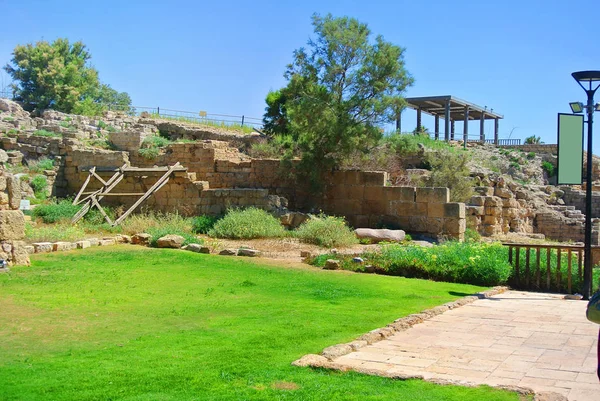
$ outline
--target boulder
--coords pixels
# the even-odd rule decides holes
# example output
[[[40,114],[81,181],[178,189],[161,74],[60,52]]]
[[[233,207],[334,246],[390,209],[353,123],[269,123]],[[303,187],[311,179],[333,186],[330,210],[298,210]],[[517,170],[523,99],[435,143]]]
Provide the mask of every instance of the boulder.
[[[358,239],[367,239],[372,242],[377,243],[382,241],[397,242],[402,242],[405,238],[405,231],[401,230],[379,229],[359,228],[354,231]]]
[[[76,242],[76,245],[77,249],[85,249],[90,247],[91,246],[91,242],[86,240],[84,240]]]
[[[160,248],[174,248],[179,249],[182,245],[185,240],[185,238],[179,235],[172,234],[168,234],[168,235],[162,237],[157,240],[157,246]]]
[[[196,243],[192,243],[182,248],[182,249],[193,252],[209,254],[210,252],[210,248],[201,245]]]
[[[238,251],[235,249],[225,249],[221,251],[220,250],[219,255],[228,256],[236,256]]]
[[[53,244],[49,242],[42,242],[38,243],[34,243],[32,244],[34,248],[35,253],[44,253],[51,252],[53,248]]]
[[[244,248],[240,248],[238,251],[237,255],[239,256],[254,257],[260,256],[261,252],[257,250],[253,249]]]
[[[308,214],[297,212],[288,212],[280,217],[281,224],[291,229],[294,229],[300,226],[301,224],[310,219],[310,217]]]
[[[325,264],[324,269],[327,270],[335,270],[340,269],[340,261],[335,259],[328,259]]]
[[[19,210],[2,210],[0,213],[0,240],[19,240],[24,238],[25,232],[25,219],[23,213]]]
[[[19,178],[12,175],[7,176],[7,188],[9,199],[9,205],[11,209],[15,210],[19,209],[21,199],[22,195],[20,183]]]
[[[4,163],[8,162],[8,155],[5,150],[0,149],[0,163]]]
[[[53,244],[52,250],[55,252],[60,251],[67,251],[73,249],[72,247],[72,243],[70,242],[61,242],[63,241],[54,243]]]
[[[145,233],[139,233],[134,235],[131,238],[131,242],[132,244],[141,245],[148,245],[153,237],[149,234]]]

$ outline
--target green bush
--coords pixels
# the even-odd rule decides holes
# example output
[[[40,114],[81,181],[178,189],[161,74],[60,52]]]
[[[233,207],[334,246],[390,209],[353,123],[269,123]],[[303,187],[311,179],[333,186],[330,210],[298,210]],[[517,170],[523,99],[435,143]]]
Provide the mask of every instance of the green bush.
[[[302,242],[314,244],[324,247],[347,247],[359,243],[354,233],[346,224],[345,220],[342,218],[331,216],[320,215],[305,222],[299,228],[295,230],[294,234]]]
[[[161,151],[157,148],[141,148],[138,150],[138,154],[142,157],[149,160],[153,159],[159,156],[160,152]]]
[[[192,232],[199,234],[207,234],[214,226],[220,217],[204,215],[200,215],[202,216],[197,216],[193,218],[192,223]]]
[[[555,174],[555,168],[551,163],[547,161],[543,161],[541,166],[543,170],[547,173],[548,177],[553,177]]]
[[[62,221],[68,221],[79,211],[80,207],[79,205],[73,205],[71,201],[67,199],[64,199],[57,203],[55,202],[47,204],[38,205],[33,211],[32,215],[36,218],[40,219],[45,223],[54,223]]]
[[[48,195],[47,191],[48,187],[48,182],[46,176],[42,175],[37,175],[30,181],[30,185],[34,192],[36,198],[41,199],[45,199]]]
[[[429,279],[439,281],[466,283],[476,285],[489,286],[507,283],[513,269],[508,262],[507,248],[498,243],[493,244],[477,243],[461,243],[452,241],[441,245],[430,247],[391,245],[383,245],[380,252],[368,253],[363,254],[364,264],[353,263],[350,256],[326,255],[314,259],[312,263],[318,266],[322,266],[327,258],[342,259],[342,268],[355,271],[364,271],[366,265],[373,265],[378,273],[390,275]]]
[[[34,132],[33,135],[37,136],[48,137],[60,137],[61,135],[61,134],[54,132],[41,129]]]
[[[481,239],[481,235],[475,230],[471,228],[466,228],[465,233],[465,241],[468,242],[479,242]]]
[[[39,173],[45,170],[52,170],[54,167],[54,160],[44,157],[34,161],[29,162],[28,167],[30,172],[35,173]]]
[[[104,121],[100,120],[99,119],[97,126],[98,127],[101,129],[105,129],[107,128],[107,124]]]
[[[217,222],[208,233],[209,236],[218,238],[239,239],[268,238],[281,237],[286,234],[284,227],[280,224],[279,220],[263,210],[253,207],[245,209],[233,209],[227,212],[225,216]]]
[[[530,160],[535,158],[535,153],[533,152],[529,152],[527,155],[527,159],[531,159]]]
[[[473,194],[472,181],[470,177],[470,169],[468,165],[469,159],[469,153],[455,152],[445,149],[441,149],[434,152],[429,152],[426,156],[426,163],[430,165],[432,172],[428,178],[422,180],[418,183],[420,186],[439,187],[448,187],[450,190],[450,200],[453,202],[465,202],[469,200]]]

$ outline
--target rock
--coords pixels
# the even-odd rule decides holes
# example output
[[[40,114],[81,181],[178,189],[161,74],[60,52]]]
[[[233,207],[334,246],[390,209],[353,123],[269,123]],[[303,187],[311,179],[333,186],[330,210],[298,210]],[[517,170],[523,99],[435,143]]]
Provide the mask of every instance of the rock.
[[[567,397],[561,394],[553,392],[536,392],[535,396],[534,397],[534,401],[568,401]]]
[[[28,247],[24,241],[13,241],[12,252],[12,265],[24,265],[29,266],[30,264],[29,252]]]
[[[25,219],[22,211],[18,210],[2,210],[0,213],[0,239],[5,240],[19,240],[25,237]]]
[[[38,243],[34,243],[32,244],[34,248],[35,253],[44,253],[51,252],[53,248],[53,244],[49,242],[42,242]]]
[[[308,354],[297,360],[291,363],[293,366],[302,367],[322,367],[328,364],[330,362],[324,356],[313,354]]]
[[[132,244],[143,245],[148,245],[153,237],[149,234],[145,233],[139,233],[134,235],[131,238],[131,242]]]
[[[61,251],[67,251],[73,249],[72,247],[72,243],[70,242],[61,242],[63,241],[54,243],[53,242],[52,249],[54,252]]]
[[[113,245],[115,244],[115,240],[113,239],[100,239],[102,240],[98,240],[98,246],[106,246]]]
[[[340,268],[340,261],[335,259],[328,259],[325,264],[324,269],[329,270],[336,270]]]
[[[219,255],[228,256],[237,256],[237,252],[239,252],[235,249],[225,249],[221,251],[220,250]]]
[[[310,219],[310,217],[308,214],[297,212],[288,212],[280,217],[281,224],[291,229],[294,229],[300,226],[301,224]]]
[[[7,176],[7,188],[9,199],[9,205],[11,209],[15,210],[19,209],[21,198],[21,188],[19,179],[12,175]],[[0,238],[5,238],[3,237],[0,236]]]
[[[0,149],[0,163],[4,163],[8,162],[8,155],[5,150]]]
[[[182,245],[185,240],[185,238],[179,235],[172,234],[168,234],[168,235],[162,237],[157,240],[157,244],[158,248],[174,248],[179,249]]]
[[[352,262],[360,264],[363,264],[365,260],[360,257],[354,257],[352,260]]]
[[[367,239],[372,242],[377,243],[382,241],[397,242],[402,242],[405,238],[405,231],[401,230],[379,229],[359,228],[354,231],[358,239]]]
[[[24,248],[24,249],[28,254],[32,254],[35,253],[35,249],[34,246],[30,245],[26,245]]]
[[[99,244],[100,240],[97,238],[88,238],[87,241],[89,241],[91,246],[99,246]]]
[[[352,347],[348,344],[338,344],[325,348],[321,354],[327,359],[332,360],[338,357],[349,354],[353,351]]]
[[[115,236],[115,241],[118,243],[131,243],[131,238],[129,235],[125,235],[119,234]]]
[[[240,248],[238,251],[237,255],[239,256],[254,257],[260,256],[261,252],[257,250],[254,249]]]
[[[193,252],[200,253],[209,254],[210,252],[210,248],[201,245],[196,243],[192,243],[182,248],[182,249]]]
[[[76,242],[76,248],[79,249],[85,249],[91,247],[91,245],[90,241],[84,240]]]
[[[300,253],[300,257],[303,258],[311,258],[313,256],[311,252],[306,250],[302,250]]]
[[[580,294],[568,294],[564,296],[564,299],[569,300],[580,300],[584,297]]]
[[[507,188],[501,187],[496,187],[494,190],[494,196],[496,196],[505,199],[509,199],[513,197],[513,195],[511,191]]]

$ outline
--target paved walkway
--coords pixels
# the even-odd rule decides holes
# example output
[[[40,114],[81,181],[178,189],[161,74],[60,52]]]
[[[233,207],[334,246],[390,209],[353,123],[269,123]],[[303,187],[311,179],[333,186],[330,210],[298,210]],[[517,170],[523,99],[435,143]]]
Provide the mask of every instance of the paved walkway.
[[[509,291],[446,312],[387,339],[362,348],[357,351],[337,358],[334,362],[353,368],[359,367],[394,374],[421,375],[426,379],[441,379],[466,384],[486,384],[494,386],[508,385],[531,388],[536,391],[553,391],[567,396],[569,400],[600,401],[600,384],[595,372],[597,364],[596,353],[598,326],[585,318],[586,301],[564,300],[558,295]]]

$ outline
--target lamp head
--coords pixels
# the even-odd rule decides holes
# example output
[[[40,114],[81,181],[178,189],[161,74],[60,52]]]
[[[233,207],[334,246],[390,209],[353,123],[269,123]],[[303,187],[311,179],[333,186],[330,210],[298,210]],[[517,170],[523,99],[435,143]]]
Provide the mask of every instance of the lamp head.
[[[600,71],[580,71],[578,72],[573,72],[572,75],[575,80],[580,83],[600,82]]]
[[[583,111],[583,107],[584,107],[583,103],[579,102],[570,102],[569,104],[571,109],[573,113],[582,113]]]

